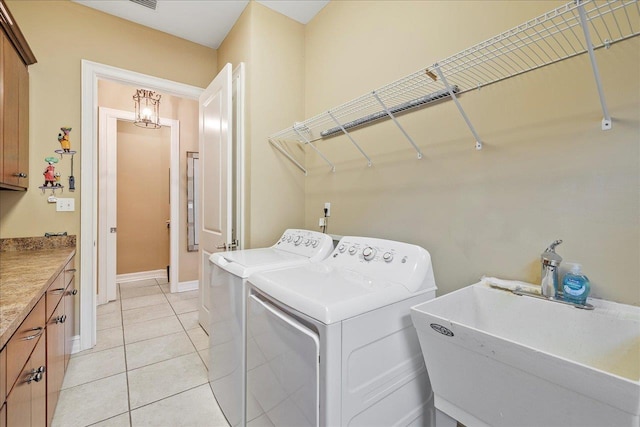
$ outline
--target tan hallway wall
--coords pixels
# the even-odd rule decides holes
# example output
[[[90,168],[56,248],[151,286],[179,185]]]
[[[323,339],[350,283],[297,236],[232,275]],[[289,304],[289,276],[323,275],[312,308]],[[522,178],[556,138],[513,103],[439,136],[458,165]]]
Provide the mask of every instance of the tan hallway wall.
[[[269,135],[297,119],[303,109],[304,91],[304,26],[255,2],[250,2],[237,22],[218,50],[218,62],[220,68],[230,61],[234,67],[245,61],[247,74],[246,115],[246,168],[247,196],[245,200],[247,215],[246,223],[247,247],[271,246],[286,228],[302,227],[304,220],[304,181],[297,169],[275,151],[266,140]]]
[[[80,193],[83,183],[80,179],[80,152],[81,60],[85,59],[205,88],[217,70],[216,51],[103,13],[70,1],[26,1],[8,0],[7,4],[39,62],[30,67],[30,176],[41,177],[45,158],[58,148],[57,135],[61,126],[73,127],[71,135],[72,149],[78,150],[75,167],[76,189],[74,193],[65,191],[64,196],[75,198],[76,212],[55,213],[55,206],[47,204],[39,189],[32,187],[25,193],[0,191],[0,238],[44,235],[46,231],[65,231],[80,236]],[[80,253],[77,254],[76,264],[82,278]],[[32,183],[37,184],[39,180],[33,179]]]
[[[188,151],[198,152],[198,101],[162,94],[160,109],[160,117],[178,120],[180,128],[180,138],[179,163],[180,167],[179,202],[179,236],[178,240],[179,282],[186,282],[198,279],[198,252],[187,252],[187,234],[186,215],[187,209],[186,190],[187,186],[186,171],[187,164],[186,157]],[[128,111],[132,111],[133,105],[132,97],[136,88],[109,81],[99,81],[98,91],[99,97],[98,102],[99,106]],[[147,131],[153,133],[152,129]]]
[[[165,269],[169,262],[170,247],[169,243],[169,230],[166,226],[166,221],[170,217],[169,190],[169,179],[171,128],[166,127],[152,130],[140,128],[129,122],[117,121],[117,228],[117,274],[133,273]]]
[[[485,144],[483,151],[475,151],[473,138],[451,100],[404,116],[399,119],[426,155],[421,161],[396,127],[388,121],[352,133],[374,161],[373,168],[366,168],[366,162],[344,136],[318,142],[318,146],[337,166],[334,174],[313,151],[308,150],[306,160],[311,173],[306,179],[305,225],[314,228],[325,202],[333,202],[329,232],[346,235],[367,235],[417,243],[430,251],[440,295],[479,281],[483,274],[535,282],[540,280],[539,254],[556,238],[565,239],[558,251],[566,261],[580,261],[592,282],[592,295],[632,304],[640,304],[640,200],[638,191],[640,179],[640,37],[596,51],[607,99],[614,121],[613,130],[600,131],[601,110],[587,54],[459,96],[460,100]],[[420,69],[559,6],[564,2],[533,1],[515,2],[491,1],[332,1],[305,28],[305,117],[310,117]]]

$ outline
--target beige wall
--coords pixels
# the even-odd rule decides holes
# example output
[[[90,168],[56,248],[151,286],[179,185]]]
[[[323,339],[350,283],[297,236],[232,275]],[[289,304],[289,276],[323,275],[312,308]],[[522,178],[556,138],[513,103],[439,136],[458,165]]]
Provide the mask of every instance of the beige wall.
[[[117,274],[133,273],[165,269],[169,262],[170,247],[169,242],[169,231],[165,222],[170,218],[169,185],[171,128],[167,127],[151,130],[138,127],[130,122],[118,121],[117,146]]]
[[[76,198],[76,211],[72,213],[56,213],[54,205],[46,204],[46,199],[36,187],[45,164],[43,159],[59,147],[57,135],[61,126],[72,126],[71,139],[72,149],[80,150],[80,84],[81,60],[85,59],[201,87],[205,86],[213,77],[217,68],[216,51],[103,13],[69,1],[8,1],[7,3],[39,62],[29,68],[30,78],[30,173],[34,185],[25,193],[0,191],[0,237],[13,237],[42,235],[48,231],[67,231],[72,234],[80,234],[80,189],[83,184],[80,179],[79,152],[75,159],[76,193],[65,191],[64,196]]]
[[[247,220],[246,229],[248,233],[247,247],[270,246],[286,228],[303,226],[304,221],[304,180],[298,170],[272,148],[266,140],[269,135],[299,119],[304,105],[304,26],[257,3],[251,2],[244,11],[239,20],[218,50],[218,62],[220,68],[230,61],[235,68],[241,60],[247,64],[247,79],[246,112],[249,123],[246,128],[247,202]]]
[[[640,304],[639,162],[640,126],[640,38],[635,38],[596,52],[614,125],[612,131],[600,131],[601,110],[588,58],[584,55],[460,96],[462,104],[485,144],[483,151],[474,150],[474,139],[451,101],[402,116],[401,121],[426,155],[418,161],[414,150],[390,121],[352,132],[354,137],[372,157],[375,166],[367,169],[365,161],[344,136],[317,143],[321,150],[338,165],[334,174],[313,151],[307,151],[305,227],[315,228],[325,202],[333,203],[329,232],[344,235],[366,235],[410,242],[426,247],[431,253],[440,295],[478,281],[483,274],[535,282],[540,278],[539,255],[555,238],[565,239],[558,251],[566,261],[581,262],[592,283],[592,295],[632,304]],[[305,29],[305,117],[310,117],[424,67],[554,8],[558,2],[466,2],[332,1]]]
[[[198,252],[187,252],[187,227],[186,223],[187,203],[186,153],[189,151],[198,152],[198,101],[191,100],[165,94],[161,94],[160,117],[179,121],[180,137],[179,161],[180,169],[179,175],[180,179],[179,188],[179,238],[178,247],[179,269],[179,282],[198,280]],[[136,88],[109,81],[101,80],[98,87],[98,106],[128,111],[132,111],[133,105],[132,97]],[[145,131],[152,133],[149,129]],[[168,215],[164,220],[169,219]]]

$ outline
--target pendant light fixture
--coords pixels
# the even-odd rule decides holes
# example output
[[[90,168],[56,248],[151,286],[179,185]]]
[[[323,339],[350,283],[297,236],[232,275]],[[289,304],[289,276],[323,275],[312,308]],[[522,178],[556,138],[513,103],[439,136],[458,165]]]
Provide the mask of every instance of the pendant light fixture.
[[[159,110],[161,95],[149,90],[141,89],[137,89],[136,93],[133,97],[135,110],[135,117],[134,124],[139,127],[151,129],[156,129],[161,128],[159,114]]]

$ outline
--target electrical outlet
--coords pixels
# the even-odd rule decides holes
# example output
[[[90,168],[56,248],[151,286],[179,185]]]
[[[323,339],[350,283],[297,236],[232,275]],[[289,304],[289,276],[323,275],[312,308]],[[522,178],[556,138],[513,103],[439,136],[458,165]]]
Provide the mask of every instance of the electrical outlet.
[[[320,217],[322,218],[319,218],[319,226],[322,227],[326,225],[326,219],[324,217]]]
[[[326,217],[330,217],[331,203],[329,202],[325,202],[324,207],[325,211],[326,209],[326,213],[325,215]]]
[[[73,198],[57,198],[56,205],[56,211],[60,212],[65,211],[74,211],[75,209],[75,199]]]

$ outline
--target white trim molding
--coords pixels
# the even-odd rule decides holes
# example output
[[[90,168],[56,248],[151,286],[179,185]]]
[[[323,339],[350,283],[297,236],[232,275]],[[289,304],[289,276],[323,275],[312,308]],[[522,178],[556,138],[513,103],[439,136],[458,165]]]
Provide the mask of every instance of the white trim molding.
[[[80,351],[92,348],[96,342],[97,265],[98,215],[98,167],[97,163],[98,139],[98,80],[108,80],[131,86],[137,86],[184,98],[197,100],[204,89],[196,87],[106,65],[86,60],[81,60],[81,109],[80,192],[81,198],[80,215],[81,219],[80,230],[80,269],[79,273],[80,293]]]
[[[116,277],[116,283],[123,283],[141,280],[161,278],[166,278],[166,269],[159,269],[157,270],[145,271],[132,273],[118,274]]]
[[[177,292],[184,292],[198,290],[199,288],[199,281],[197,280],[191,280],[193,281],[179,282]]]

